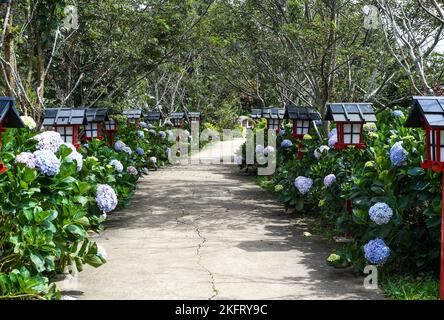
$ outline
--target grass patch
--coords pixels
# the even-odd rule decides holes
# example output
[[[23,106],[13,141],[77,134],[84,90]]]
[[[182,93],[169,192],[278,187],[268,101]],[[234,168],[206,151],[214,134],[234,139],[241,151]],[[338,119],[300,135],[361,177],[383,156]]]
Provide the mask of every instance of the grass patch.
[[[397,300],[435,300],[439,299],[439,280],[434,276],[430,274],[422,274],[416,277],[404,275],[398,275],[386,275],[380,283],[381,288],[387,298]]]

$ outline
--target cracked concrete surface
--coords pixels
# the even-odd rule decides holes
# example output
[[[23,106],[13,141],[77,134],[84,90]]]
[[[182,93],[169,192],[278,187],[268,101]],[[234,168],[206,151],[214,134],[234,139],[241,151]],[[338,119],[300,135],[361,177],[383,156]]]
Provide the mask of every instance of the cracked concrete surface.
[[[303,233],[310,229],[293,214],[286,213],[270,194],[256,185],[251,178],[240,173],[236,167],[227,165],[174,166],[152,173],[141,182],[135,198],[127,209],[110,214],[105,231],[94,240],[106,248],[109,262],[97,269],[88,266],[80,273],[77,285],[66,289],[63,293],[81,299],[330,299],[382,299],[380,293],[363,289],[363,277],[354,274],[348,270],[336,270],[326,265],[325,259],[330,253],[329,245],[316,236],[304,238]],[[212,149],[221,147],[224,143],[217,143]],[[242,142],[238,140],[231,150]],[[208,156],[208,150],[202,153]]]

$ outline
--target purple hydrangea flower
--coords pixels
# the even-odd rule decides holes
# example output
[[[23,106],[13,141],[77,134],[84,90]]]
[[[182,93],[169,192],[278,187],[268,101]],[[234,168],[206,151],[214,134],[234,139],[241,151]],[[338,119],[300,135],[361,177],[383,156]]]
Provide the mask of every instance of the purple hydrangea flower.
[[[59,133],[54,131],[46,131],[34,136],[34,139],[37,140],[37,149],[42,150],[49,150],[52,152],[57,152],[62,144],[64,144],[64,142]]]
[[[403,142],[401,141],[394,144],[390,151],[390,157],[391,161],[394,166],[401,166],[405,163],[406,159],[407,153],[403,147],[402,146]]]
[[[315,149],[313,154],[316,159],[319,160],[320,158],[320,154],[318,153],[318,149]]]
[[[145,153],[143,149],[142,148],[138,148],[134,151],[140,156],[143,156]]]
[[[97,187],[95,200],[100,210],[106,212],[110,212],[114,210],[117,206],[118,202],[116,193],[115,192],[112,187],[106,184],[99,184]]]
[[[167,131],[168,137],[168,141],[173,141],[175,140],[173,131],[169,129]]]
[[[404,113],[400,110],[395,110],[392,112],[392,116],[397,117],[395,118],[402,117],[404,116]]]
[[[281,137],[285,135],[286,134],[286,130],[284,129],[280,129],[279,132],[279,136],[281,136]]]
[[[324,185],[327,187],[331,187],[336,180],[336,176],[334,174],[331,174],[327,175],[324,179]]]
[[[138,138],[143,139],[145,138],[144,132],[142,131],[137,131],[136,133],[138,137]]]
[[[383,225],[388,223],[393,215],[393,212],[391,208],[385,203],[378,202],[369,209],[369,213],[370,219],[374,222],[379,225]]]
[[[53,176],[57,175],[60,171],[61,162],[53,152],[49,150],[38,150],[34,152],[35,160],[35,165],[39,172],[42,174],[49,176]]]
[[[146,167],[143,168],[143,173],[146,175],[150,174],[149,173],[149,169]]]
[[[313,180],[309,178],[301,176],[300,176],[295,179],[294,184],[295,186],[302,195],[303,195],[309,192],[313,184]]]
[[[126,146],[121,150],[124,152],[128,154],[129,155],[133,154],[132,153],[132,151],[130,147]]]
[[[21,153],[15,157],[15,163],[24,165],[31,169],[35,169],[36,167],[36,160],[34,154],[29,152],[23,152]]]
[[[331,130],[328,135],[328,139],[332,138],[333,136],[337,136],[337,128],[335,128]]]
[[[126,145],[123,141],[119,140],[120,141],[116,141],[114,145],[114,149],[119,152],[123,150],[124,147],[126,147]]]
[[[338,141],[337,136],[338,135],[335,135],[331,136],[328,140],[328,145],[330,148],[334,148],[334,147]]]
[[[147,126],[146,122],[143,122],[143,121],[139,123],[139,126],[142,128],[147,128]]]
[[[159,133],[158,133],[161,138],[164,139],[166,138],[166,133],[163,131],[159,131]]]
[[[113,166],[118,173],[121,173],[122,172],[124,168],[122,164],[119,160],[114,159],[110,161],[109,165]]]
[[[282,141],[281,146],[283,148],[291,148],[293,145],[292,141],[288,139],[286,139]]]
[[[130,174],[135,176],[139,174],[138,173],[137,169],[133,166],[129,166],[127,169],[127,172]]]
[[[378,265],[385,263],[390,255],[391,251],[390,249],[385,243],[382,239],[377,238],[368,242],[368,243],[364,245],[364,249],[365,257],[370,263]]]

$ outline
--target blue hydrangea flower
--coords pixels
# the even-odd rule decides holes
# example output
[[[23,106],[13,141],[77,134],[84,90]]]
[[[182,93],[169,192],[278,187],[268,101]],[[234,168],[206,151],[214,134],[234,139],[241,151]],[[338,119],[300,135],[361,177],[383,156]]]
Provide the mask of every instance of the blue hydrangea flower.
[[[295,186],[302,195],[303,195],[309,192],[313,184],[313,180],[309,178],[301,176],[300,176],[295,179],[294,184]]]
[[[374,222],[379,225],[383,225],[388,223],[393,215],[393,212],[391,208],[385,203],[378,202],[369,209],[369,213],[370,219]]]
[[[143,168],[143,173],[146,175],[150,174],[149,173],[149,169],[146,167]]]
[[[158,133],[161,138],[164,139],[166,138],[166,133],[163,131],[159,131],[159,133]]]
[[[291,148],[293,145],[292,141],[288,139],[286,139],[282,141],[281,146],[283,148]]]
[[[167,147],[165,151],[166,156],[169,160],[171,157],[171,148]]]
[[[286,130],[284,129],[280,129],[279,132],[279,136],[281,136],[281,137],[285,135],[286,134]]]
[[[58,132],[52,131],[46,131],[34,136],[34,139],[37,140],[37,149],[42,150],[49,150],[54,153],[58,151],[61,145],[64,144],[64,140],[63,140]]]
[[[126,146],[121,150],[124,152],[128,154],[129,155],[133,154],[132,153],[132,151],[130,147]]]
[[[142,128],[147,128],[147,126],[146,122],[143,122],[143,121],[139,123],[139,126]]]
[[[403,142],[401,141],[394,144],[390,151],[390,157],[391,161],[394,166],[401,166],[405,163],[407,154],[406,150],[402,147]]]
[[[337,128],[335,128],[331,130],[328,135],[328,140],[332,138],[333,136],[337,136]]]
[[[136,132],[137,136],[141,139],[144,139],[145,137],[144,132],[142,131],[138,131]]]
[[[97,186],[96,193],[95,202],[96,202],[100,210],[106,212],[110,212],[114,210],[117,206],[118,202],[116,193],[115,192],[112,187],[106,184],[100,184]]]
[[[145,154],[143,149],[142,148],[138,148],[134,151],[140,156],[143,156]]]
[[[336,180],[336,176],[334,174],[331,174],[327,175],[324,179],[324,185],[327,187],[331,187]]]
[[[168,129],[167,131],[168,137],[168,141],[174,141],[175,139],[174,134],[172,130]]]
[[[318,152],[318,149],[315,149],[313,154],[316,159],[319,160],[320,158],[320,156]]]
[[[119,160],[114,159],[110,161],[109,165],[113,166],[117,172],[121,173],[122,172],[124,168],[122,164]]]
[[[24,165],[31,169],[35,169],[36,165],[36,160],[34,154],[29,152],[22,152],[15,157],[15,163]]]
[[[338,141],[337,136],[338,135],[335,135],[331,136],[328,140],[328,145],[330,148],[334,148],[334,147]]]
[[[49,150],[38,150],[33,153],[35,158],[35,165],[39,172],[42,174],[49,176],[53,176],[57,175],[60,171],[61,162],[53,152]]]
[[[403,117],[404,115],[404,113],[400,110],[395,110],[392,112],[392,116],[399,118],[399,117]]]
[[[120,141],[116,141],[114,145],[114,149],[119,152],[123,150],[124,147],[126,147],[126,145],[123,141],[119,140]]]
[[[152,124],[148,123],[147,125],[147,129],[153,129],[154,127]]]
[[[365,257],[369,262],[373,264],[378,265],[385,263],[390,255],[391,251],[390,249],[385,243],[382,239],[377,238],[368,242],[368,243],[364,245],[364,249]]]

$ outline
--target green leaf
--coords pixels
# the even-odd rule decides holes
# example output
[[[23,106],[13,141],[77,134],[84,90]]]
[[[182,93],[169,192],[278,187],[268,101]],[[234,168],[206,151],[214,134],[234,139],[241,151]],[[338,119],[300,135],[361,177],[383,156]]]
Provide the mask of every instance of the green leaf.
[[[71,234],[77,237],[86,237],[87,235],[84,229],[76,225],[72,224],[65,226],[64,229]]]

